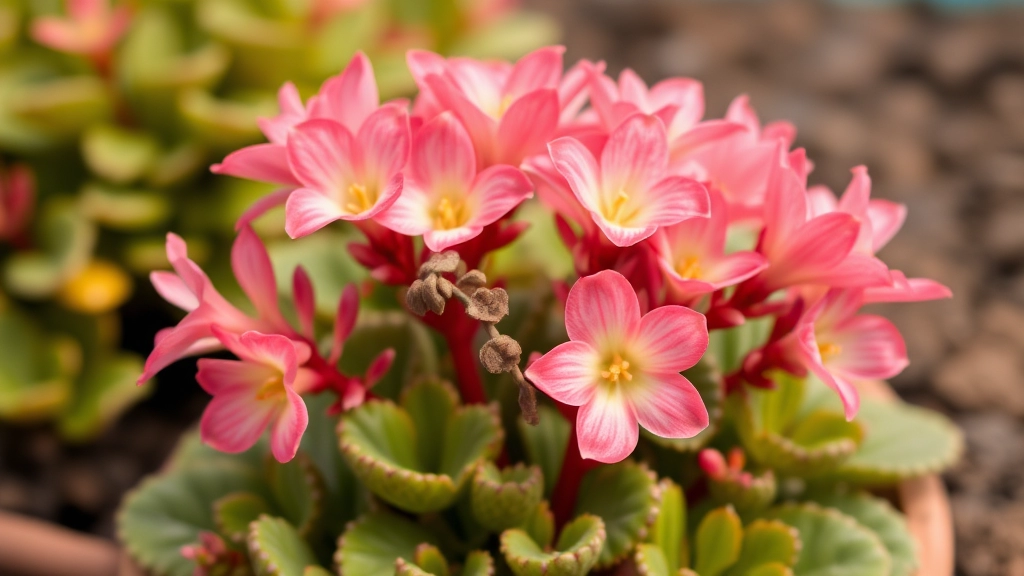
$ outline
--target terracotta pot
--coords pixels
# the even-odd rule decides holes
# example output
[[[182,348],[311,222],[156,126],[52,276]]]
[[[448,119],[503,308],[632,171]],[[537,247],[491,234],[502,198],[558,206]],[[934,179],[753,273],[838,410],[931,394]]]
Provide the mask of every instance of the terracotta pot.
[[[85,535],[42,522],[7,513],[0,512],[0,574],[20,576],[147,576],[114,543],[97,537]],[[928,476],[901,483],[897,489],[898,504],[906,515],[910,531],[917,543],[920,563],[919,576],[954,576],[954,533],[948,497],[944,485],[938,476]],[[859,387],[864,395],[895,400],[896,396],[890,387],[882,382],[864,382]]]

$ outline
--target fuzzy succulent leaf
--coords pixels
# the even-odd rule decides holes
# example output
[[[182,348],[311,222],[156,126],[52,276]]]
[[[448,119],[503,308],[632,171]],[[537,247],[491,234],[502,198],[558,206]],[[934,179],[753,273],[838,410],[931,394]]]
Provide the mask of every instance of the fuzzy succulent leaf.
[[[417,381],[402,392],[399,405],[410,415],[416,431],[440,431],[445,429],[447,423],[459,404],[458,393],[451,384],[441,380],[430,379]],[[444,444],[438,441],[423,441],[416,444],[420,465],[429,470],[436,470],[440,468]]]
[[[651,528],[648,540],[659,548],[664,558],[669,572],[674,573],[681,567],[688,564],[688,555],[686,537],[686,502],[685,495],[680,486],[666,478],[659,483],[662,498],[657,517]]]
[[[323,480],[325,495],[322,508],[321,521],[323,532],[332,538],[344,531],[346,525],[364,511],[368,500],[368,493],[355,476],[338,449],[337,438],[335,432],[339,418],[327,414],[328,408],[335,400],[327,393],[304,398],[309,415],[309,422],[302,439],[300,453],[307,454]]]
[[[267,457],[267,479],[276,504],[286,519],[294,525],[301,535],[308,538],[316,529],[322,514],[325,490],[324,483],[318,470],[308,455],[300,451],[290,462],[282,463],[273,458]]]
[[[570,432],[570,425],[556,409],[545,405],[538,406],[539,422],[537,426],[531,426],[521,419],[517,419],[517,423],[520,434],[529,462],[539,466],[543,472],[545,496],[550,497],[560,473],[566,446],[569,440]]]
[[[491,462],[484,462],[477,469],[470,486],[470,493],[473,516],[482,526],[497,532],[520,525],[528,521],[540,502],[543,490],[543,477],[539,467],[535,466],[528,467],[521,464],[499,471]]]
[[[724,382],[722,374],[713,356],[705,355],[695,366],[683,372],[684,376],[694,385],[709,413],[709,426],[696,435],[690,438],[664,438],[649,432],[645,429],[641,428],[642,435],[656,444],[680,452],[693,452],[705,447],[718,431],[720,426],[723,412],[724,392]]]
[[[780,563],[771,563],[767,564],[763,564],[747,572],[745,576],[794,576],[794,572],[790,567]]]
[[[45,333],[29,316],[12,307],[0,310],[0,417],[30,419],[54,415],[67,405],[72,393],[73,374],[67,361],[62,361],[62,356],[81,358],[80,349],[73,341],[54,337]]]
[[[910,576],[916,572],[919,563],[916,544],[908,529],[905,518],[886,500],[864,493],[856,494],[837,494],[815,499],[823,506],[836,509],[853,518],[859,523],[875,532],[882,541],[891,556],[892,564],[891,576]]]
[[[172,215],[172,206],[166,195],[157,191],[142,189],[120,189],[98,184],[90,184],[83,188],[80,199],[81,211],[103,227],[129,232],[151,229],[164,223]]]
[[[509,567],[516,576],[584,576],[597,563],[600,550],[605,543],[605,533],[604,524],[599,517],[587,514],[583,514],[570,522],[563,528],[554,551],[546,552],[522,529],[509,529],[501,534],[501,550]]]
[[[637,544],[647,538],[651,526],[656,518],[661,500],[661,492],[654,474],[645,466],[628,460],[613,465],[603,466],[589,472],[581,484],[575,510],[577,514],[589,513],[602,518],[607,536],[607,542],[601,550],[597,565],[600,569],[611,566],[630,556]]]
[[[646,576],[671,576],[676,572],[671,568],[662,548],[654,544],[645,543],[638,546],[634,556],[633,560],[638,572]]]
[[[247,545],[253,569],[257,576],[303,576],[306,567],[318,563],[315,555],[307,542],[286,519],[263,515],[250,524]]]
[[[898,402],[883,402],[865,399],[856,421],[862,423],[866,431],[864,442],[858,450],[834,472],[835,479],[870,485],[892,484],[898,481],[941,471],[955,462],[963,451],[963,440],[961,432],[946,418],[931,411]]]
[[[730,505],[710,511],[698,525],[694,538],[694,570],[702,576],[718,576],[739,560],[743,538],[743,526],[739,516]]]
[[[302,576],[333,576],[335,575],[325,568],[321,566],[307,566],[304,571]]]
[[[745,576],[751,571],[765,564],[777,564],[788,568],[796,563],[801,547],[798,530],[778,520],[756,519],[744,528],[742,546],[737,561],[725,572],[726,576]]]
[[[767,316],[762,318],[748,318],[742,325],[731,328],[719,330],[714,330],[709,333],[709,346],[706,356],[714,357],[721,368],[725,373],[731,373],[739,369],[742,361],[751,351],[762,346],[767,340],[771,331],[773,323],[772,317]],[[741,249],[745,250],[753,248],[753,242],[748,246]],[[729,251],[741,248],[734,248]]]
[[[450,570],[448,563],[444,556],[438,548],[432,545],[424,543],[418,546],[414,555],[414,562],[427,572],[436,576],[449,576]]]
[[[346,343],[339,367],[347,374],[363,374],[372,360],[387,347],[395,350],[395,359],[390,370],[374,387],[374,393],[383,397],[396,398],[407,383],[428,374],[436,374],[438,362],[437,354],[428,329],[405,312],[361,310],[356,327]],[[337,254],[338,243],[347,239],[328,235],[326,241],[308,245],[316,248],[321,259],[333,261],[342,260]],[[322,301],[333,315],[343,283],[354,281],[352,272],[331,279],[332,290],[325,292],[325,297],[334,291],[334,300],[320,301],[318,287],[318,308]],[[305,262],[309,257],[306,252],[293,250],[286,243],[283,247],[299,263]],[[322,237],[319,232],[301,240],[316,239]],[[338,264],[330,264],[325,270],[338,270]],[[346,267],[352,261],[347,257],[343,260]]]
[[[749,483],[745,483],[734,477],[716,478],[708,478],[709,493],[716,504],[731,504],[741,513],[755,512],[762,511],[775,501],[777,490],[777,485],[774,473],[770,470],[765,470],[757,474],[752,475]]]
[[[437,543],[431,532],[416,524],[403,518],[383,512],[376,512],[365,515],[349,525],[339,540],[334,560],[344,576],[374,576],[393,573],[397,559],[401,558],[408,562],[413,562],[418,547],[423,543],[433,544]]]
[[[139,179],[151,168],[159,153],[159,146],[155,139],[144,132],[128,130],[111,125],[100,124],[90,127],[83,135],[81,145],[83,158],[91,171],[103,179],[115,184],[128,184]]]
[[[271,512],[265,500],[260,496],[251,492],[236,492],[222,497],[213,503],[214,519],[218,532],[228,540],[237,544],[245,542],[249,529],[250,524],[262,515]]]
[[[465,562],[462,568],[461,576],[494,576],[495,572],[495,567],[494,560],[488,552],[484,551],[473,551],[468,554]]]
[[[547,501],[542,501],[535,507],[533,512],[520,527],[541,547],[546,549],[553,544],[555,532],[555,527],[554,516]]]
[[[797,529],[802,543],[801,551],[792,572],[799,576],[886,576],[890,574],[892,563],[889,554],[880,538],[873,532],[850,517],[834,509],[826,508],[813,504],[786,504],[769,511],[767,516],[781,521]]]

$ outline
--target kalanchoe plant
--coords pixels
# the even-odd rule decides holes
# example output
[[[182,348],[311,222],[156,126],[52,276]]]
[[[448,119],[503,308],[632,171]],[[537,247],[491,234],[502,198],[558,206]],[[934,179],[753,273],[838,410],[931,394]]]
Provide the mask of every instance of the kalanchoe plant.
[[[198,382],[213,395],[196,436],[186,438],[166,469],[125,499],[119,532],[132,557],[154,574],[413,575],[550,575],[616,574],[735,576],[838,574],[910,576],[919,563],[904,517],[876,490],[950,465],[960,452],[960,434],[944,418],[919,408],[860,396],[861,381],[895,376],[907,363],[903,341],[891,322],[859,311],[863,304],[949,297],[946,287],[891,270],[874,255],[904,219],[904,207],[870,198],[870,181],[861,167],[841,199],[805,183],[811,166],[785,122],[762,127],[744,97],[736,100],[723,120],[704,120],[700,83],[672,78],[649,88],[628,70],[614,83],[601,63],[581,62],[563,73],[562,48],[552,46],[508,65],[409,52],[409,66],[421,90],[414,102],[379,102],[368,58],[361,55],[305,103],[286,85],[280,115],[264,123],[270,141],[234,152],[215,170],[276,181],[285,188],[258,201],[241,219],[231,269],[251,304],[247,314],[221,296],[175,235],[167,237],[168,257],[175,270],[151,276],[160,294],[189,314],[158,337],[141,382],[180,357],[226,349],[238,359],[200,359]],[[329,337],[321,338],[313,282],[302,266],[275,268],[252,226],[282,205],[291,236],[324,235],[326,226],[353,228],[363,237],[347,248],[369,277],[340,294]],[[291,289],[279,291],[275,278],[291,278]]]
[[[55,419],[65,438],[89,440],[150,388],[126,388],[143,359],[120,349],[118,309],[132,296],[136,277],[166,265],[161,244],[170,229],[190,239],[194,259],[205,263],[225,261],[233,223],[250,201],[269,192],[268,185],[207,174],[204,168],[230,151],[267,139],[271,141],[228,157],[220,173],[235,174],[239,163],[261,164],[258,180],[305,182],[309,194],[319,189],[315,166],[291,176],[283,149],[291,126],[306,119],[337,118],[356,137],[364,115],[378,109],[378,85],[364,57],[365,68],[350,67],[349,78],[329,78],[360,49],[375,57],[380,93],[390,97],[412,93],[415,83],[403,60],[410,47],[489,57],[515,57],[553,40],[558,31],[546,17],[520,10],[515,1],[497,0],[0,0],[0,341],[10,353],[0,354],[0,418],[20,420]],[[353,187],[358,212],[371,195],[383,209],[390,197],[375,187],[389,169],[370,156],[355,163],[366,181]],[[368,126],[402,122],[406,113],[395,105]],[[314,94],[325,80],[318,103],[303,107],[300,94]],[[284,115],[272,121],[276,90],[288,79],[278,98]],[[156,302],[143,291],[135,305],[141,307]],[[397,150],[395,174],[405,165],[404,151]],[[325,242],[319,253],[331,258]]]

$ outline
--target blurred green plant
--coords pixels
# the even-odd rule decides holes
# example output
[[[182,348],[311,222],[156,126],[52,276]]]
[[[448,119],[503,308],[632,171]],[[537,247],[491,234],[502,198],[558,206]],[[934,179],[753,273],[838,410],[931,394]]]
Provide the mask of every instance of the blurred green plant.
[[[18,421],[56,419],[66,439],[89,440],[148,389],[128,384],[141,369],[141,357],[120,350],[118,310],[131,295],[137,276],[166,265],[163,243],[166,230],[180,231],[207,261],[225,254],[235,220],[252,201],[271,191],[267,186],[208,174],[206,168],[230,151],[262,140],[256,118],[276,114],[275,90],[288,79],[304,94],[314,93],[325,78],[339,72],[358,49],[371,55],[383,98],[406,95],[415,88],[405,66],[405,52],[412,47],[477,57],[514,58],[557,38],[557,27],[544,16],[521,11],[509,0],[138,0],[121,3],[95,0],[0,0],[0,389],[0,418]],[[280,235],[281,226],[269,226],[265,233]]]

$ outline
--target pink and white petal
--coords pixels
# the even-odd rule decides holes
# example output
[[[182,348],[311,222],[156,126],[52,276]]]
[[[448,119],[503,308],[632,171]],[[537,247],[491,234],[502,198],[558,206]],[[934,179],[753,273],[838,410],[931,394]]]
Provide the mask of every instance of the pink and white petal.
[[[891,285],[892,281],[887,265],[878,258],[865,254],[851,253],[841,264],[815,278],[816,282],[827,284],[832,287],[839,288],[872,287],[876,286],[881,287]]]
[[[243,358],[272,368],[283,375],[284,383],[290,386],[294,380],[297,369],[297,360],[296,345],[290,338],[277,334],[264,334],[254,331],[247,331],[240,336],[239,342],[245,351]]]
[[[388,348],[383,351],[372,361],[365,374],[366,388],[371,388],[382,378],[383,378],[390,369],[396,356],[396,351],[392,348]]]
[[[332,344],[330,353],[328,357],[328,363],[334,366],[341,357],[343,350],[344,344],[354,328],[358,316],[359,304],[359,296],[357,287],[353,284],[347,284],[343,290],[337,310],[332,338]]]
[[[632,341],[641,323],[639,302],[633,288],[622,274],[611,270],[604,270],[595,274],[581,278],[571,288],[566,302],[565,313],[566,329],[571,340],[585,342],[600,352],[611,346],[622,346]]]
[[[699,122],[704,115],[705,109],[703,86],[701,82],[688,78],[672,78],[662,81],[652,86],[648,98],[657,106],[672,104],[676,105],[679,109],[674,122],[675,126],[682,128],[690,128]]]
[[[472,203],[473,212],[466,224],[470,226],[483,227],[496,221],[528,198],[532,197],[533,185],[522,171],[512,166],[504,165],[497,165],[486,169],[478,174],[467,199]]]
[[[590,212],[593,220],[611,242],[618,247],[627,247],[632,246],[652,236],[659,228],[653,225],[638,227],[626,227],[610,222],[599,212]]]
[[[630,455],[638,444],[639,432],[637,418],[634,409],[622,393],[620,387],[608,388],[600,388],[591,401],[581,406],[577,414],[576,431],[580,453],[583,458],[610,464],[622,461]]]
[[[634,115],[626,120],[613,131],[602,153],[600,162],[603,186],[607,189],[615,191],[623,190],[630,193],[649,188],[652,184],[663,176],[668,163],[668,146],[666,130],[661,121],[654,116]]]
[[[431,51],[414,49],[407,52],[406,57],[406,63],[411,74],[419,87],[422,89],[426,86],[425,80],[428,75],[441,75],[445,73],[446,61],[444,57]]]
[[[705,186],[695,180],[679,176],[670,176],[658,182],[650,189],[646,191],[642,200],[640,224],[644,226],[667,226],[695,217],[706,218],[711,216],[711,208],[709,196]]]
[[[787,121],[775,121],[765,125],[762,130],[761,137],[762,141],[782,141],[784,146],[787,148],[791,147],[796,138],[797,132],[796,126]]]
[[[150,273],[150,279],[155,289],[165,300],[183,310],[190,312],[199,306],[199,301],[197,297],[177,274],[166,271],[155,271]]]
[[[271,432],[271,452],[276,460],[283,463],[293,459],[299,447],[302,436],[308,424],[308,412],[303,400],[291,387],[285,387],[287,401],[277,415],[272,425]]]
[[[236,231],[248,226],[255,220],[260,217],[268,211],[278,206],[285,204],[293,189],[288,188],[275,191],[262,197],[245,210],[236,222],[235,227]]]
[[[348,214],[338,206],[335,201],[316,190],[305,188],[301,188],[294,191],[288,198],[286,204],[285,229],[287,234],[293,239],[305,236],[314,232],[335,221],[342,219]]]
[[[653,309],[642,317],[636,341],[630,348],[630,354],[635,356],[633,363],[645,373],[678,373],[694,366],[705,353],[709,343],[706,317],[703,314],[682,306],[669,305]]]
[[[461,227],[447,230],[429,230],[423,234],[424,243],[432,252],[442,252],[447,249],[456,246],[474,238],[482,232],[482,227],[466,225]]]
[[[271,118],[257,118],[257,125],[269,141],[275,144],[285,145],[290,131],[295,125],[306,119],[306,112],[297,88],[292,82],[287,82],[278,90],[278,98],[279,114]]]
[[[259,316],[266,320],[281,320],[275,276],[269,256],[264,245],[252,228],[247,226],[241,229],[232,246],[231,259],[233,273],[240,286],[254,306]]]
[[[409,236],[417,236],[425,233],[433,228],[433,221],[431,217],[430,197],[425,189],[410,179],[405,182],[402,193],[397,196],[392,205],[375,216],[374,220],[391,230]]]
[[[385,184],[379,192],[376,202],[367,210],[363,212],[355,214],[345,214],[340,218],[344,220],[353,221],[363,220],[374,218],[391,207],[400,197],[404,188],[405,179],[403,173],[395,173]]]
[[[497,140],[499,148],[495,161],[516,166],[531,155],[543,153],[546,144],[552,140],[557,131],[559,114],[559,103],[556,89],[546,89],[532,92],[514,101],[502,117],[498,125]]]
[[[838,208],[842,211],[852,214],[858,217],[866,217],[868,205],[870,199],[871,187],[871,180],[867,170],[866,166],[861,165],[853,168],[851,171],[853,175],[850,182],[839,201]]]
[[[597,213],[601,209],[602,187],[600,169],[596,158],[579,140],[569,137],[561,137],[548,144],[549,154],[556,169],[565,179],[576,198],[587,210]],[[595,215],[595,220],[599,217]]]
[[[836,212],[823,215],[813,219],[784,238],[780,238],[780,244],[775,251],[766,251],[766,255],[772,265],[769,273],[785,276],[787,284],[809,282],[832,270],[850,255],[859,231],[859,224],[851,215]]]
[[[444,112],[425,124],[415,135],[409,170],[410,176],[427,189],[434,190],[446,188],[469,189],[476,173],[476,154],[469,133],[452,112]]]
[[[854,377],[864,379],[884,379],[896,376],[907,366],[908,360],[904,340],[894,324],[881,316],[873,315],[859,315],[850,319],[836,329],[831,342],[840,348],[840,352],[833,358],[826,361],[827,367],[834,367]]]
[[[814,218],[823,214],[838,211],[838,200],[835,195],[828,187],[821,185],[809,187],[807,194],[808,218]]]
[[[287,148],[288,163],[294,175],[303,186],[331,193],[346,183],[358,182],[359,167],[363,165],[362,153],[352,133],[338,122],[324,119],[313,119],[298,125],[289,136]]]
[[[860,402],[859,393],[855,385],[844,376],[836,372],[831,371],[827,368],[819,363],[815,362],[811,362],[808,368],[823,382],[835,391],[838,395],[844,407],[844,414],[847,420],[852,421],[859,410]]]
[[[872,251],[877,252],[887,244],[901,228],[906,218],[907,212],[906,205],[884,200],[871,200],[867,207],[867,217],[871,224],[872,240]]]
[[[404,109],[394,105],[386,105],[373,112],[364,122],[357,135],[357,140],[363,152],[364,164],[364,178],[372,182],[386,182],[403,169],[409,158],[411,143],[411,135],[408,114]]]
[[[316,118],[326,118],[340,123],[352,133],[356,133],[362,124],[380,104],[378,91],[371,62],[361,50],[355,55],[342,73],[325,81],[319,93],[319,97],[316,102],[310,105],[310,116]]]
[[[486,114],[471,101],[450,81],[440,76],[432,75],[427,77],[426,81],[431,91],[445,110],[451,111],[458,118],[471,138],[476,155],[478,166],[486,166],[493,162],[496,151],[495,137],[497,132],[497,121]]]
[[[310,340],[314,340],[315,304],[315,298],[313,285],[303,266],[299,265],[295,269],[293,275],[293,295],[295,308],[299,323],[301,334]]]
[[[77,25],[71,21],[55,17],[43,16],[32,21],[31,37],[40,44],[56,50],[68,52],[79,52],[83,48]]]
[[[257,144],[240,149],[228,155],[221,163],[211,166],[211,171],[216,174],[231,176],[245,179],[296,186],[301,184],[293,173],[289,164],[287,148],[281,144]]]
[[[200,432],[203,442],[220,451],[230,453],[242,452],[255,445],[279,408],[275,402],[256,400],[254,391],[247,389],[237,389],[227,393],[215,396],[206,407],[200,423]]]
[[[622,101],[635,105],[643,114],[650,114],[654,112],[654,106],[650,101],[648,97],[648,88],[646,84],[638,74],[630,68],[625,68],[620,74],[618,80],[618,87],[619,97]]]
[[[591,345],[581,341],[571,341],[559,345],[530,364],[525,373],[526,378],[540,390],[558,402],[573,406],[580,406],[590,401],[601,381],[599,372],[601,359],[598,353]]]
[[[766,254],[779,253],[786,244],[792,244],[792,235],[807,222],[808,215],[806,191],[801,179],[792,168],[782,163],[776,155],[770,170],[764,201],[764,220],[765,224],[764,249]],[[774,154],[785,153],[781,148],[775,147]]]
[[[709,414],[699,393],[689,380],[677,373],[649,373],[645,371],[640,377],[635,379],[625,391],[633,405],[639,424],[656,435],[665,438],[691,438],[709,426]]]
[[[142,383],[156,375],[161,369],[184,357],[195,351],[191,347],[198,341],[208,339],[211,335],[209,323],[198,321],[189,321],[188,315],[179,325],[168,331],[162,331],[146,361],[143,373],[136,382]]]
[[[864,303],[916,302],[940,299],[951,298],[953,294],[949,288],[936,281],[925,278],[913,278],[907,279],[899,270],[892,270],[893,283],[889,286],[868,287],[864,291]]]
[[[725,255],[715,261],[708,263],[705,276],[707,280],[713,283],[717,289],[735,285],[756,275],[768,267],[768,261],[761,255],[755,252],[742,251]]]
[[[566,47],[560,46],[548,46],[536,50],[520,58],[513,67],[502,91],[504,97],[518,98],[524,95],[539,89],[554,89],[558,87],[563,71],[563,55]]]
[[[673,161],[678,161],[687,155],[699,149],[704,146],[743,132],[745,128],[740,124],[723,120],[709,120],[695,125],[673,139],[670,144],[670,154]],[[675,125],[680,123],[675,119],[669,129],[675,130]],[[678,118],[682,113],[677,113]],[[674,135],[674,131],[669,133]]]
[[[496,118],[500,109],[503,94],[502,89],[512,69],[512,65],[507,62],[494,60],[486,61],[463,57],[455,57],[447,60],[445,78],[449,82],[478,109]]]
[[[735,98],[728,107],[725,119],[745,126],[748,131],[755,135],[760,134],[760,121],[756,113],[750,105],[748,95],[744,94]]]
[[[274,368],[260,364],[235,360],[203,358],[197,361],[198,369],[196,378],[201,387],[208,393],[215,396],[233,391],[240,393],[240,389],[247,389],[254,397],[260,385],[279,374]]]

